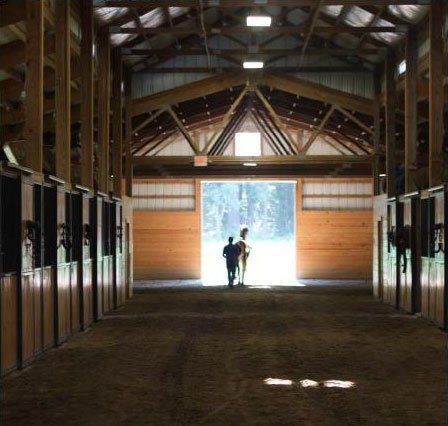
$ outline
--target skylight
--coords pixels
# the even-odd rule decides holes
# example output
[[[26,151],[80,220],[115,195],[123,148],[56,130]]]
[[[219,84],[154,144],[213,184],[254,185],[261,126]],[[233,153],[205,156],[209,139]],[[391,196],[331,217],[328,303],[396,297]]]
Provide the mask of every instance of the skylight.
[[[254,132],[240,132],[235,134],[235,156],[261,156],[261,137],[260,133]]]

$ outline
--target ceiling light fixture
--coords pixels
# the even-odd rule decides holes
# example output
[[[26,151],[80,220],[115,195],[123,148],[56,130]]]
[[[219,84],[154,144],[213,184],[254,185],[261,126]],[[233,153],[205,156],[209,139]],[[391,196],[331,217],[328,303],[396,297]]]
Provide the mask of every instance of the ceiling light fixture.
[[[272,22],[272,18],[270,16],[258,15],[249,15],[248,17],[247,15],[246,23],[248,27],[270,27]]]
[[[242,164],[244,165],[242,166],[249,167],[256,167],[258,164],[254,162],[246,162]]]
[[[264,62],[260,61],[244,61],[243,64],[243,68],[246,69],[262,69],[264,66]]]

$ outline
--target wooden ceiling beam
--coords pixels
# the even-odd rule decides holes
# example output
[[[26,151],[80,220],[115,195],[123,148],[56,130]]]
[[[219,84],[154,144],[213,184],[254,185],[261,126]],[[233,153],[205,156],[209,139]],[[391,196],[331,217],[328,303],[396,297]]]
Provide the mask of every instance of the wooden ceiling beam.
[[[373,100],[359,96],[350,94],[299,78],[288,75],[281,75],[264,73],[258,81],[266,86],[275,88],[285,92],[331,104],[337,104],[344,108],[361,112],[368,115],[373,116]]]
[[[229,88],[245,84],[249,78],[243,73],[236,73],[228,74],[224,73],[204,79],[175,88],[144,97],[132,100],[132,116],[135,116],[153,111],[164,107],[167,105],[172,105],[212,94]]]
[[[346,5],[359,6],[404,5],[410,4],[410,0],[322,0],[322,5]],[[226,0],[222,1],[210,0],[203,0],[204,7],[228,8],[251,7],[258,7],[260,3],[253,0]],[[149,4],[147,0],[95,0],[94,7],[142,7]],[[311,6],[315,6],[315,0],[264,0],[262,6],[281,6],[288,7]],[[151,6],[156,7],[197,7],[197,0],[151,0]],[[429,4],[431,0],[420,0],[418,4]]]
[[[351,26],[342,24],[331,26],[314,26],[313,32],[322,34],[348,33],[353,34],[378,33],[405,33],[407,26]],[[173,36],[179,36],[193,34],[203,34],[204,30],[200,27],[182,27],[178,26],[173,28],[161,27],[109,27],[112,34],[141,34],[154,35],[165,34]],[[254,33],[254,29],[246,26],[234,26],[232,27],[210,27],[206,28],[207,35],[230,35],[238,33],[241,34],[250,34]],[[257,30],[257,34],[265,32],[270,35],[276,34],[289,35],[294,35],[307,30],[306,26],[301,25],[290,26],[270,27],[265,30]]]
[[[209,164],[240,164],[244,162],[256,161],[260,164],[292,164],[296,165],[315,164],[329,165],[345,163],[350,163],[354,164],[365,163],[370,164],[372,160],[372,155],[309,155],[300,157],[295,155],[285,155],[279,156],[276,155],[272,156],[259,156],[255,157],[237,156],[209,156]],[[133,156],[132,162],[136,166],[156,164],[163,165],[184,165],[193,164],[194,158],[191,156]]]
[[[206,54],[203,48],[192,47],[190,48],[182,47],[178,49],[173,48],[161,49],[147,49],[123,48],[122,51],[123,56],[129,55],[132,56],[144,56],[153,55],[162,58],[166,57],[170,58],[174,55],[179,56],[198,56]],[[210,55],[219,55],[224,54],[231,55],[252,56],[275,55],[286,55],[289,57],[300,57],[301,53],[295,47],[290,49],[279,49],[259,48],[255,51],[244,48],[235,48],[209,49]],[[381,55],[385,53],[385,49],[379,48],[363,48],[359,49],[337,48],[330,47],[326,48],[310,47],[306,51],[307,56],[320,56],[326,54],[330,54],[334,56],[352,56],[358,53],[373,55]],[[1,45],[0,50],[1,53]]]

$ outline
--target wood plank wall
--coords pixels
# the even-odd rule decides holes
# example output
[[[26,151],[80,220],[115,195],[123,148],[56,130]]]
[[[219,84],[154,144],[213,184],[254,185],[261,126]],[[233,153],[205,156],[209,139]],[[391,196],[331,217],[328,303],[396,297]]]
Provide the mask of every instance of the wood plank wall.
[[[194,211],[134,211],[133,219],[134,233],[134,279],[199,279],[201,272],[200,249],[201,240],[200,191],[200,185],[199,180],[196,184],[196,202]]]
[[[370,279],[372,275],[372,243],[373,231],[372,224],[373,218],[371,209],[367,210],[303,210],[303,184],[306,179],[298,179],[296,197],[297,207],[296,230],[297,252],[296,265],[298,278],[343,279]]]
[[[372,255],[373,217],[372,210],[302,210],[302,201],[301,186],[302,180],[297,179],[297,278],[371,279],[372,275]],[[196,180],[196,207],[194,211],[134,211],[134,279],[200,279],[201,257],[200,247],[201,241],[200,180]]]

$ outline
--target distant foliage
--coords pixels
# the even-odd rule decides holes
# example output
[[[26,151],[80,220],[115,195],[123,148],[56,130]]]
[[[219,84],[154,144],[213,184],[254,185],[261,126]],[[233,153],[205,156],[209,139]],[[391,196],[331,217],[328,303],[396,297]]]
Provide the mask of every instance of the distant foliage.
[[[238,240],[240,225],[247,224],[250,230],[250,239],[264,240],[281,239],[290,239],[294,238],[295,184],[288,182],[209,182],[203,184],[203,234],[205,239],[209,241],[218,240],[224,240],[231,236]]]

